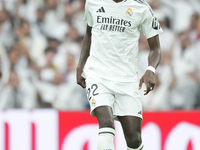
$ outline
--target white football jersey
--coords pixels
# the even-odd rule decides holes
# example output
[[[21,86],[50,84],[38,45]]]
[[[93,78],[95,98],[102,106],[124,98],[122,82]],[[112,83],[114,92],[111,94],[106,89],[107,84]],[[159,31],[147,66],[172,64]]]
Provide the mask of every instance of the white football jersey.
[[[162,30],[150,6],[143,0],[125,0],[121,2],[117,3],[112,0],[86,0],[85,9],[85,15],[84,19],[88,25],[92,27],[92,33],[90,55],[87,60],[84,69],[84,74],[94,77],[99,77],[110,80],[126,82],[138,82],[138,40],[140,36],[140,30],[145,35],[147,39],[152,37],[162,32]]]

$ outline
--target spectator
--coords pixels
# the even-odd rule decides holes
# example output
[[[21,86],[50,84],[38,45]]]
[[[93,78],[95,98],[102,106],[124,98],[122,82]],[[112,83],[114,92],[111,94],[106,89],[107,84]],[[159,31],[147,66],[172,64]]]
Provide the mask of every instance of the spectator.
[[[65,64],[66,55],[69,53],[73,53],[75,57],[76,61],[79,57],[80,51],[81,51],[81,47],[79,43],[79,37],[80,39],[77,29],[75,27],[71,27],[69,31],[66,35],[67,37],[65,41],[61,43],[61,44],[58,48],[57,55],[55,59],[57,66],[61,66],[59,67],[62,72],[65,70],[65,72],[67,67],[64,65],[62,64]]]
[[[74,16],[72,21],[72,25],[76,28],[80,36],[84,36],[86,27],[86,24],[82,21],[81,23],[80,19],[81,21],[84,17],[84,12],[85,0],[77,0],[76,2],[75,0],[73,4],[72,2],[72,6],[75,10]]]
[[[36,18],[36,13],[35,13],[37,9],[38,6],[36,5],[37,3],[33,1],[35,0],[18,0],[15,8],[15,16],[21,19],[25,19],[26,20],[30,23],[31,23],[35,22]]]
[[[74,13],[75,13],[73,8],[70,3],[66,3],[65,6],[64,12],[65,12],[64,20],[70,24],[68,25],[72,25],[73,17],[74,17]]]
[[[195,64],[195,59],[193,51],[194,46],[193,48],[191,41],[189,39],[188,34],[186,32],[179,34],[180,47],[180,51],[177,50],[178,52],[173,61],[173,67],[172,69],[174,77],[171,82],[170,85],[170,99],[169,99],[171,106],[171,108],[178,109],[190,109],[194,108],[195,103],[197,94],[198,92],[198,86],[196,82],[191,78],[190,74],[194,72]]]
[[[29,80],[30,80],[31,76],[31,70],[29,64],[29,59],[28,52],[21,45],[17,43],[15,43],[12,47],[8,54],[9,64],[8,64],[9,66],[9,70],[14,70],[18,75],[20,79]]]
[[[37,104],[36,97],[36,91],[34,87],[28,82],[26,80],[22,80],[20,79],[15,71],[11,71],[8,83],[4,86],[3,85],[2,91],[0,94],[0,109],[15,108],[22,108],[29,109],[36,108]]]
[[[80,87],[76,85],[76,70],[75,72],[77,62],[73,54],[69,53],[67,55],[67,71],[65,75],[64,76],[64,80],[65,82],[59,87],[58,91],[57,96],[53,104],[54,108],[56,108],[60,110],[83,110],[87,108],[87,101],[85,93],[85,90]]]
[[[190,21],[191,16],[196,12],[193,5],[193,1],[197,1],[195,0],[187,0],[189,1],[183,0],[176,0],[178,1],[170,0],[160,0],[169,11],[167,12],[172,12],[169,15],[169,17],[172,22],[172,28],[176,33],[180,33],[183,32],[189,27]]]
[[[14,42],[14,33],[12,31],[12,24],[9,18],[8,13],[4,10],[0,10],[0,43],[1,47],[7,51],[9,50],[11,46]]]
[[[45,50],[45,61],[40,63],[39,69],[37,69],[38,73],[38,79],[36,85],[41,98],[43,102],[48,103],[51,105],[55,98],[55,96],[57,92],[57,87],[62,83],[63,79],[62,74],[58,72],[56,67],[53,63],[53,60],[55,56],[56,52],[53,48],[49,47]]]
[[[45,14],[46,12],[44,8],[41,7],[37,9],[36,14],[36,21],[35,21],[33,25],[32,23],[32,28],[36,30],[35,32],[39,32],[37,33],[41,34],[45,36],[45,32],[44,25]]]
[[[167,102],[168,86],[169,81],[171,81],[171,76],[170,65],[169,67],[170,62],[169,57],[162,57],[161,63],[160,63],[159,67],[156,72],[156,79],[155,77],[156,84],[153,91],[146,96],[143,95],[143,90],[145,90],[145,89],[144,85],[141,91],[141,94],[143,105],[144,110],[149,111],[160,110],[164,110],[169,109],[169,106]],[[146,66],[148,65],[148,61],[149,47],[146,39],[145,36],[141,35],[139,42],[139,51],[138,62],[139,68],[138,66],[139,72],[139,76],[143,76],[142,75],[146,70]]]
[[[1,92],[1,88],[6,82],[7,84],[7,82],[9,78],[9,61],[7,55],[5,51],[1,46],[0,48],[0,94]]]
[[[14,91],[22,91],[22,87],[27,87],[24,85],[29,85],[33,92],[33,99],[37,99],[40,104],[32,103],[33,108],[36,106],[41,108],[46,107],[52,107],[62,110],[82,110],[87,108],[85,105],[85,92],[76,85],[75,73],[74,69],[81,50],[81,46],[86,27],[86,24],[82,20],[84,16],[84,8],[85,0],[0,0],[0,96],[2,97],[2,93],[9,93],[4,91],[13,91],[6,89],[15,89]],[[200,50],[200,24],[199,20],[200,8],[200,0],[147,0],[153,9],[164,31],[160,36],[160,40],[162,52],[162,58],[159,66],[156,72],[156,87],[154,91],[147,96],[143,97],[144,109],[149,111],[171,109],[187,109],[200,108],[200,95],[195,96],[200,90]],[[139,42],[139,68],[138,72],[139,76],[144,73],[148,64],[147,60],[149,48],[145,38],[142,35]],[[5,101],[0,100],[5,107],[14,107],[14,103],[5,104]],[[10,81],[18,81],[17,88],[13,88],[14,84]],[[20,98],[19,103],[22,108],[23,99]]]
[[[59,40],[63,40],[66,33],[69,29],[69,27],[68,23],[63,21],[62,19],[63,17],[62,13],[63,8],[61,7],[64,5],[59,5],[56,0],[46,0],[47,12],[46,10],[45,18],[44,23],[45,21],[44,28],[46,36],[55,38]]]
[[[160,33],[159,40],[160,38],[160,43],[162,46],[162,51],[167,51],[165,52],[171,53],[173,50],[175,45],[176,39],[175,41],[176,36],[175,38],[175,34],[169,27],[168,29],[167,22],[167,17],[164,13],[163,11],[156,11],[156,14],[157,18],[159,21],[162,28],[165,32],[164,31],[161,35]]]
[[[24,20],[20,20],[20,25],[14,29],[15,33],[16,36],[19,43],[25,48],[26,48],[28,54],[29,54],[31,61],[36,62],[38,61],[38,58],[42,57],[42,55],[47,44],[46,42],[46,38],[40,34],[33,34],[32,30],[31,32],[31,27],[28,21]]]
[[[198,23],[199,19],[199,15],[196,13],[194,14],[193,14],[191,18],[191,22],[189,27],[187,31],[189,35],[189,37],[193,44],[194,43],[198,40],[198,33],[199,35],[198,30],[199,30],[198,27],[199,23],[198,25],[199,21]]]

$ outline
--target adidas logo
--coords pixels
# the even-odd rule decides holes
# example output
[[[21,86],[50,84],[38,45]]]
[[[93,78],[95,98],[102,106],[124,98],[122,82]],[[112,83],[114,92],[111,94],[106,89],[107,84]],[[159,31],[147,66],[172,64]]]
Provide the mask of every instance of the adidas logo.
[[[102,7],[98,9],[97,12],[97,13],[101,12],[105,13],[105,11],[103,7]]]
[[[138,114],[142,115],[142,111],[139,111]]]

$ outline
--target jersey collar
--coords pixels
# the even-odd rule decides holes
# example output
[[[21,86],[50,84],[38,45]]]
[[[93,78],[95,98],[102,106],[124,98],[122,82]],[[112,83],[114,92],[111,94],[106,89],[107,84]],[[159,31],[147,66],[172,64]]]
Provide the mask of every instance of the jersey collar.
[[[129,0],[124,0],[120,2],[116,3],[115,1],[111,0],[109,0],[111,3],[117,6],[119,6],[123,4]]]

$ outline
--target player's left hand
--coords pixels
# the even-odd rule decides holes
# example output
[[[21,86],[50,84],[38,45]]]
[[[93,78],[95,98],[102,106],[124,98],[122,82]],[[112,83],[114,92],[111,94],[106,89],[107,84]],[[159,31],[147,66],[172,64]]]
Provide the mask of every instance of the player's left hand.
[[[83,68],[82,67],[78,67],[76,68],[77,78],[77,84],[79,84],[82,88],[86,88],[85,77],[84,79],[81,75],[83,72]]]
[[[147,70],[140,80],[139,87],[139,91],[142,87],[142,85],[144,82],[146,86],[146,90],[143,91],[145,92],[144,95],[146,95],[151,91],[154,89],[155,82],[154,77],[154,73],[152,71],[148,70]]]

